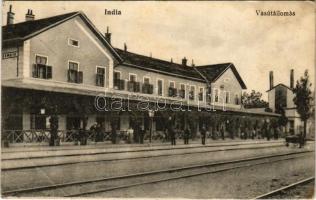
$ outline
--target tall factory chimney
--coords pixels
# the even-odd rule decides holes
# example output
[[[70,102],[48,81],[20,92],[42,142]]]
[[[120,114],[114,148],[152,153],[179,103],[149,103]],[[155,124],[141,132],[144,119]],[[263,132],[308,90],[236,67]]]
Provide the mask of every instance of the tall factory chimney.
[[[294,87],[294,69],[291,69],[290,76],[290,88],[293,89]]]
[[[273,80],[273,71],[270,71],[269,74],[270,90],[272,89],[274,85]]]

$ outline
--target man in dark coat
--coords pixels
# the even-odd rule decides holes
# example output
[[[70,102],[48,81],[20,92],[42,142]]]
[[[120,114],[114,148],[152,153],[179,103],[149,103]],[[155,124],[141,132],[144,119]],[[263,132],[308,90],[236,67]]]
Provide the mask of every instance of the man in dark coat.
[[[189,144],[189,139],[191,132],[190,134],[191,131],[189,127],[187,127],[184,131],[183,136],[184,140],[184,144]]]
[[[97,127],[97,123],[96,122],[89,128],[91,129],[89,129],[92,135],[94,135],[95,139],[95,143],[96,142],[98,141],[97,130],[96,132]]]
[[[145,131],[144,126],[142,126],[139,133],[139,143],[142,144],[144,143],[144,139]]]
[[[50,129],[51,134],[50,135],[50,139],[49,146],[54,146],[55,144],[55,140],[58,139],[58,116],[55,114],[53,114],[50,118],[50,127],[51,131]]]
[[[170,126],[168,130],[168,132],[170,136],[171,141],[171,145],[176,145],[176,134],[172,126]]]
[[[205,145],[206,134],[206,130],[204,126],[203,126],[201,130],[201,133],[202,145]]]
[[[221,132],[221,136],[222,140],[225,140],[224,129],[224,127],[222,125],[220,131]]]

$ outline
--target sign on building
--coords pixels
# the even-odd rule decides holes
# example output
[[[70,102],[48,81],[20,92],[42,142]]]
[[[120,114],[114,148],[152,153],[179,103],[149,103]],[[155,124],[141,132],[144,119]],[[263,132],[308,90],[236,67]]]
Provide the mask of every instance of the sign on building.
[[[4,59],[13,58],[18,56],[18,52],[17,51],[13,51],[11,52],[5,52],[2,54],[2,58]]]

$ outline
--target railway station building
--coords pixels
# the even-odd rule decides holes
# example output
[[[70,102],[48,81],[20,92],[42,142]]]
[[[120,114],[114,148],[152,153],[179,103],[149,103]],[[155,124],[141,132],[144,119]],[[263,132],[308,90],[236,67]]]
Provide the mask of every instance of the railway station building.
[[[111,33],[101,33],[83,12],[73,12],[41,19],[35,19],[35,15],[30,9],[26,14],[24,22],[14,23],[14,14],[12,9],[7,14],[7,25],[2,27],[3,38],[2,55],[2,136],[14,143],[45,142],[49,136],[49,118],[55,113],[58,117],[58,133],[63,142],[71,141],[72,137],[68,130],[87,130],[96,122],[102,125],[105,140],[109,139],[113,131],[122,136],[131,127],[140,127],[151,133],[152,138],[158,138],[162,135],[168,123],[179,129],[190,126],[194,137],[198,137],[200,128],[204,126],[213,135],[223,129],[226,135],[238,137],[242,131],[260,128],[266,119],[273,126],[280,114],[259,111],[247,111],[241,104],[241,95],[246,86],[236,67],[233,63],[226,63],[201,66],[190,65],[185,57],[178,63],[159,59],[130,52],[126,45],[121,49],[113,47],[111,43]]]

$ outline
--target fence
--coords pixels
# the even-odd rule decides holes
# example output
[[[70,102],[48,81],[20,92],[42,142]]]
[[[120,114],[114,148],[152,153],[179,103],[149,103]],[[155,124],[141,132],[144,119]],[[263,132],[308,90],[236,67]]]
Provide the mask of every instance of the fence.
[[[2,132],[2,140],[7,141],[10,143],[48,143],[50,139],[50,131],[48,130],[5,130],[3,131]],[[60,140],[60,142],[75,142],[80,137],[83,135],[89,141],[95,141],[96,137],[96,133],[91,131],[87,131],[81,132],[81,135],[79,130],[58,130],[58,131],[57,135]],[[111,133],[109,132],[103,132],[98,139],[101,141],[110,141],[111,139]],[[117,137],[121,137],[123,140],[124,138],[123,132],[122,134],[118,134]]]
[[[69,130],[58,130],[57,134],[60,141],[64,143],[67,142],[74,142],[78,141],[83,137],[87,139],[87,141],[111,141],[115,140],[115,142],[120,141],[127,142],[131,140],[130,136],[127,133],[127,131],[119,131],[114,135],[109,131],[105,131],[98,134],[93,131]],[[17,143],[49,143],[50,137],[50,130],[2,130],[2,141],[6,141],[12,144]],[[152,140],[164,140],[165,138],[164,133],[157,133],[152,136]],[[145,133],[144,138],[145,140],[149,140],[149,133]],[[181,138],[181,136],[178,137]]]

